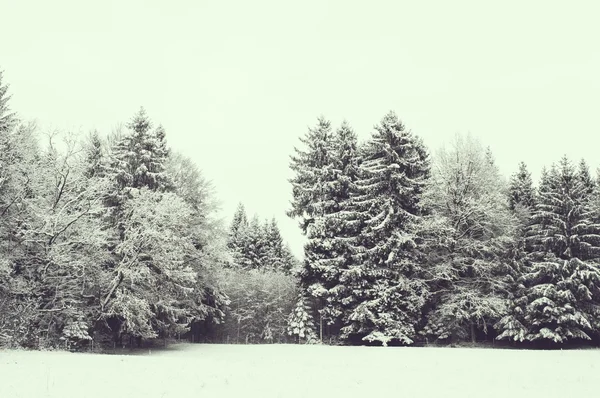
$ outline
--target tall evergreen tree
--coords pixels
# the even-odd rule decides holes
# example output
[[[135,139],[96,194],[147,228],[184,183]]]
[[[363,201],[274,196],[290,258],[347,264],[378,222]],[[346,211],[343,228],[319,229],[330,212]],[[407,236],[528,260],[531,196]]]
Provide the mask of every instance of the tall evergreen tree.
[[[590,173],[589,167],[585,159],[581,159],[579,163],[578,168],[577,174],[583,185],[585,195],[590,195],[594,191],[595,183],[593,178]]]
[[[236,267],[246,267],[245,253],[249,237],[248,236],[248,220],[244,205],[239,203],[230,226],[227,245],[231,252]]]
[[[526,164],[523,162],[519,162],[519,170],[511,176],[509,188],[509,205],[511,210],[515,210],[516,207],[520,206],[531,211],[535,205],[535,192],[531,175],[527,168]]]
[[[323,288],[322,293],[325,302],[322,314],[329,324],[336,324],[336,329],[343,324],[344,315],[348,315],[344,299],[350,295],[348,289],[343,280],[343,275],[353,263],[353,241],[359,235],[359,221],[355,216],[352,207],[352,198],[357,193],[356,184],[360,159],[358,149],[357,136],[347,121],[344,121],[337,130],[333,138],[332,148],[333,166],[332,201],[334,205],[331,212],[324,215],[323,220],[329,233],[323,243],[331,248],[331,257],[321,259],[322,268],[327,269],[328,279],[318,286]]]
[[[248,227],[248,239],[245,248],[246,268],[255,269],[263,269],[266,264],[266,259],[268,247],[267,246],[267,238],[265,229],[258,216],[259,215],[254,215],[250,221]]]
[[[592,222],[587,190],[582,179],[565,155],[558,164],[542,175],[538,201],[532,220],[530,240],[534,241],[534,251],[528,256],[528,265],[522,277],[521,295],[514,300],[510,313],[501,320],[497,326],[502,330],[499,339],[526,340],[533,341],[542,340],[560,343],[570,340],[587,339],[598,330],[600,294],[600,272],[595,261],[600,255],[597,229]]]
[[[154,191],[166,191],[172,188],[172,183],[168,175],[165,171],[165,165],[169,152],[166,145],[164,128],[160,125],[152,131],[152,123],[142,107],[127,125],[130,130],[129,134],[125,134],[117,144],[112,166],[116,173],[117,180],[121,188],[132,189],[139,189],[145,187]]]
[[[15,113],[10,111],[8,104],[11,96],[8,93],[8,85],[3,84],[3,71],[0,71],[0,138],[10,130],[17,124],[18,120]]]
[[[291,157],[290,168],[295,172],[295,176],[291,179],[293,199],[291,203],[291,208],[288,212],[288,216],[300,219],[300,226],[304,234],[308,234],[308,227],[319,217],[329,212],[331,184],[331,170],[332,160],[331,155],[332,133],[331,122],[320,116],[316,128],[310,128],[305,136],[299,139],[306,147],[305,151],[294,147],[296,154]]]
[[[331,278],[328,267],[322,264],[322,260],[327,260],[333,257],[331,249],[325,241],[329,235],[328,226],[323,217],[335,210],[335,204],[333,188],[334,182],[332,151],[333,134],[330,122],[319,116],[316,128],[310,128],[305,137],[300,139],[306,147],[305,151],[295,148],[296,155],[291,157],[290,168],[295,172],[295,176],[290,180],[293,188],[293,198],[288,216],[300,219],[300,227],[308,239],[304,249],[304,260],[299,272],[300,289],[308,295],[305,299],[313,298],[311,307],[321,312],[323,306],[325,289],[323,284],[328,282]],[[320,318],[321,327],[324,319]]]
[[[142,107],[127,126],[130,131],[122,135],[111,152],[111,160],[107,172],[114,184],[106,199],[110,210],[110,221],[116,233],[109,249],[116,255],[108,268],[112,273],[112,280],[102,303],[103,316],[117,335],[124,331],[139,337],[149,337],[181,331],[189,321],[187,310],[183,303],[185,295],[193,291],[197,275],[186,261],[194,250],[193,242],[189,237],[189,223],[184,227],[181,222],[190,220],[193,210],[186,202],[174,194],[175,188],[171,176],[166,172],[169,153],[166,145],[164,129],[160,126],[152,131],[152,124]],[[166,220],[164,215],[173,210],[172,220]],[[160,300],[156,299],[159,291],[163,294]]]
[[[429,161],[426,149],[420,139],[409,132],[394,113],[390,111],[375,128],[358,173],[357,188],[358,193],[353,202],[353,209],[361,225],[359,238],[354,242],[353,250],[357,253],[351,266],[344,272],[343,280],[349,287],[349,296],[343,298],[351,307],[341,334],[345,337],[356,335],[367,341],[379,341],[384,345],[392,339],[409,345],[415,337],[415,326],[419,319],[422,306],[427,296],[427,289],[419,278],[420,262],[415,233],[416,227],[421,218],[421,198],[429,173]]]
[[[99,134],[97,131],[93,131],[89,136],[85,146],[85,153],[87,165],[85,172],[85,175],[90,178],[97,176],[103,176],[106,170],[105,157],[103,150],[103,144]]]

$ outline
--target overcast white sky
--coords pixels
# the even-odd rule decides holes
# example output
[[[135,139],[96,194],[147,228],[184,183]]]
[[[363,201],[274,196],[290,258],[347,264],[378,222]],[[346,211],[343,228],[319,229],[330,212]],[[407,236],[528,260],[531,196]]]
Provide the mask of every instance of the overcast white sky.
[[[597,168],[600,92],[600,5],[595,1],[365,1],[323,0],[283,1],[121,0],[89,2],[74,0],[0,0],[0,67],[13,95],[11,107],[24,118],[37,118],[42,128],[110,131],[117,123],[127,121],[143,104],[154,121],[164,124],[170,146],[192,157],[215,186],[222,203],[223,216],[229,218],[241,200],[249,212],[279,219],[284,237],[299,256],[304,243],[296,223],[284,216],[291,196],[287,161],[298,139],[321,113],[337,125],[346,117],[363,140],[386,112],[394,109],[409,128],[423,137],[432,152],[457,132],[470,132],[492,148],[502,172],[512,174],[520,160],[525,160],[536,178],[542,166],[566,154],[576,159],[585,157],[593,168]]]

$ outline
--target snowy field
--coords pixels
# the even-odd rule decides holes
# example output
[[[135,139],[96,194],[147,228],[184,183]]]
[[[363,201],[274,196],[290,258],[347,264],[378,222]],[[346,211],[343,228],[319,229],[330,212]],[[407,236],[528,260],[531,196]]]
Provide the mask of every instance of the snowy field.
[[[532,351],[446,348],[343,347],[281,345],[246,346],[236,345],[185,345],[174,346],[167,350],[129,356],[40,352],[0,351],[0,398],[71,398],[107,398],[262,397],[363,397],[462,397],[490,398],[597,396],[599,386],[600,350],[562,351]]]

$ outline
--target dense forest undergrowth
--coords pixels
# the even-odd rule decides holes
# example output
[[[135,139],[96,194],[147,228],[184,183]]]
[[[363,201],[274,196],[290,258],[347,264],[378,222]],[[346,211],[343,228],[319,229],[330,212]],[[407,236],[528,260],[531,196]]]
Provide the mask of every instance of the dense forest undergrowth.
[[[564,348],[597,345],[600,340],[600,186],[583,159],[575,166],[566,156],[544,169],[536,187],[524,161],[507,181],[499,172],[491,150],[472,137],[457,135],[450,145],[431,155],[422,140],[406,128],[393,111],[384,116],[366,142],[360,142],[347,121],[336,129],[323,117],[301,138],[302,148],[295,148],[290,163],[292,200],[288,215],[296,219],[307,240],[302,261],[295,259],[282,237],[276,219],[250,218],[241,203],[228,227],[219,220],[216,194],[193,161],[168,147],[166,129],[153,123],[142,107],[123,129],[103,134],[94,131],[86,136],[40,131],[35,124],[21,120],[10,109],[8,86],[0,78],[0,347],[53,348],[94,351],[141,348],[182,341],[209,343],[300,343],[394,345],[459,345],[534,348]]]

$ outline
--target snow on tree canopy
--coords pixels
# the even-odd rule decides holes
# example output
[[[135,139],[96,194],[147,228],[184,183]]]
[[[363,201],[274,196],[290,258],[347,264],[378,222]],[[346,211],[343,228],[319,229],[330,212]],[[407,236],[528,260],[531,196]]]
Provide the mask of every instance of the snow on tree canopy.
[[[358,172],[355,195],[351,198],[349,208],[359,227],[359,233],[356,240],[352,242],[353,266],[342,270],[340,278],[348,285],[344,291],[350,294],[342,300],[352,305],[348,312],[346,325],[342,329],[342,336],[360,335],[367,341],[377,340],[386,345],[391,338],[409,345],[415,336],[415,328],[427,295],[426,287],[418,278],[420,267],[414,231],[421,218],[420,200],[429,175],[429,160],[427,152],[421,140],[409,132],[394,113],[390,111],[377,126],[365,148]],[[360,275],[359,279],[350,275]]]

